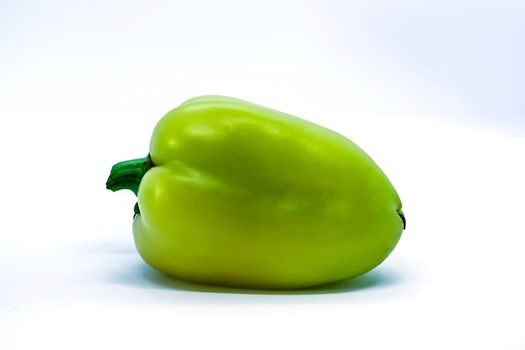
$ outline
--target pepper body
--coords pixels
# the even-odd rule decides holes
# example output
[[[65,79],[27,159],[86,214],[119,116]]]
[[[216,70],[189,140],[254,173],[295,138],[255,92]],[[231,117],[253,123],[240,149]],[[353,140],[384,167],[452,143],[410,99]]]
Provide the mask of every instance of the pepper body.
[[[347,138],[320,126],[286,114],[233,98],[217,96],[205,96],[189,100],[165,115],[155,127],[150,144],[150,167],[141,178],[138,193],[139,214],[134,217],[133,230],[136,247],[145,261],[157,270],[181,279],[213,284],[252,288],[283,289],[308,287],[358,276],[380,264],[394,248],[405,225],[398,195],[386,176],[367,154]]]

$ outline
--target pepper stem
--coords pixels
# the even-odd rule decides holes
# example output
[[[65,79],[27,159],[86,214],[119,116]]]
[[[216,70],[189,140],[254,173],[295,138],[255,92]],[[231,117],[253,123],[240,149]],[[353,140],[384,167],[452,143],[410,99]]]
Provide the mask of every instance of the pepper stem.
[[[149,153],[147,157],[119,162],[112,167],[110,174],[106,183],[106,188],[112,191],[116,191],[124,189],[129,189],[137,196],[139,185],[145,173],[154,166]]]

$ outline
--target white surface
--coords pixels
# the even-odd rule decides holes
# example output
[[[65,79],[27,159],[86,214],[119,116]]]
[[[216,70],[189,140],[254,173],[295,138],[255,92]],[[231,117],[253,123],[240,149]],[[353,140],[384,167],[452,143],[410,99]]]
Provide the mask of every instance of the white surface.
[[[298,2],[138,2],[1,2],[0,7],[0,146],[3,152],[0,180],[3,185],[0,206],[3,222],[0,234],[0,349],[138,348],[227,349],[307,348],[404,349],[525,349],[523,282],[525,138],[523,18],[525,7],[521,2],[407,1]],[[350,137],[370,154],[389,176],[403,200],[408,226],[396,250],[379,268],[356,280],[302,292],[268,293],[201,286],[168,279],[148,268],[135,251],[131,237],[132,193],[109,193],[103,186],[113,162],[146,155],[152,126],[168,110],[190,97],[209,93],[236,96],[317,122]]]

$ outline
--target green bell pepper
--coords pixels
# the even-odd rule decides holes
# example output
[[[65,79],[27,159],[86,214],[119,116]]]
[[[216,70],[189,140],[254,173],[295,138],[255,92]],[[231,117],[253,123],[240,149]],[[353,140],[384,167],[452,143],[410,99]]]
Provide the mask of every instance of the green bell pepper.
[[[313,286],[358,276],[380,264],[395,247],[405,226],[405,220],[398,195],[386,176],[367,154],[351,141],[335,132],[296,117],[233,98],[217,96],[204,96],[191,99],[166,114],[156,125],[151,139],[149,155],[145,158],[117,163],[112,170],[106,186],[110,190],[131,189],[138,197],[133,224],[134,240],[139,253],[148,264],[160,271],[181,279],[211,284],[268,289],[289,289]]]

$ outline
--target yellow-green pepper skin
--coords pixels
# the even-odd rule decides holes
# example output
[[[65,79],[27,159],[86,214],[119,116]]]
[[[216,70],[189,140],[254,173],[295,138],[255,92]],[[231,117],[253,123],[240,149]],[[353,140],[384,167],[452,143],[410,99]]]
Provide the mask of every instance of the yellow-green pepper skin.
[[[211,284],[264,289],[289,289],[313,286],[358,276],[374,268],[386,258],[398,242],[405,223],[400,200],[390,181],[367,154],[347,138],[320,126],[292,116],[237,99],[219,96],[204,96],[189,100],[165,115],[156,125],[151,139],[149,157],[139,161],[140,171],[122,171],[131,165],[115,165],[107,187],[114,190],[128,188],[137,192],[138,200],[133,226],[135,244],[142,258],[157,270],[181,279]]]

